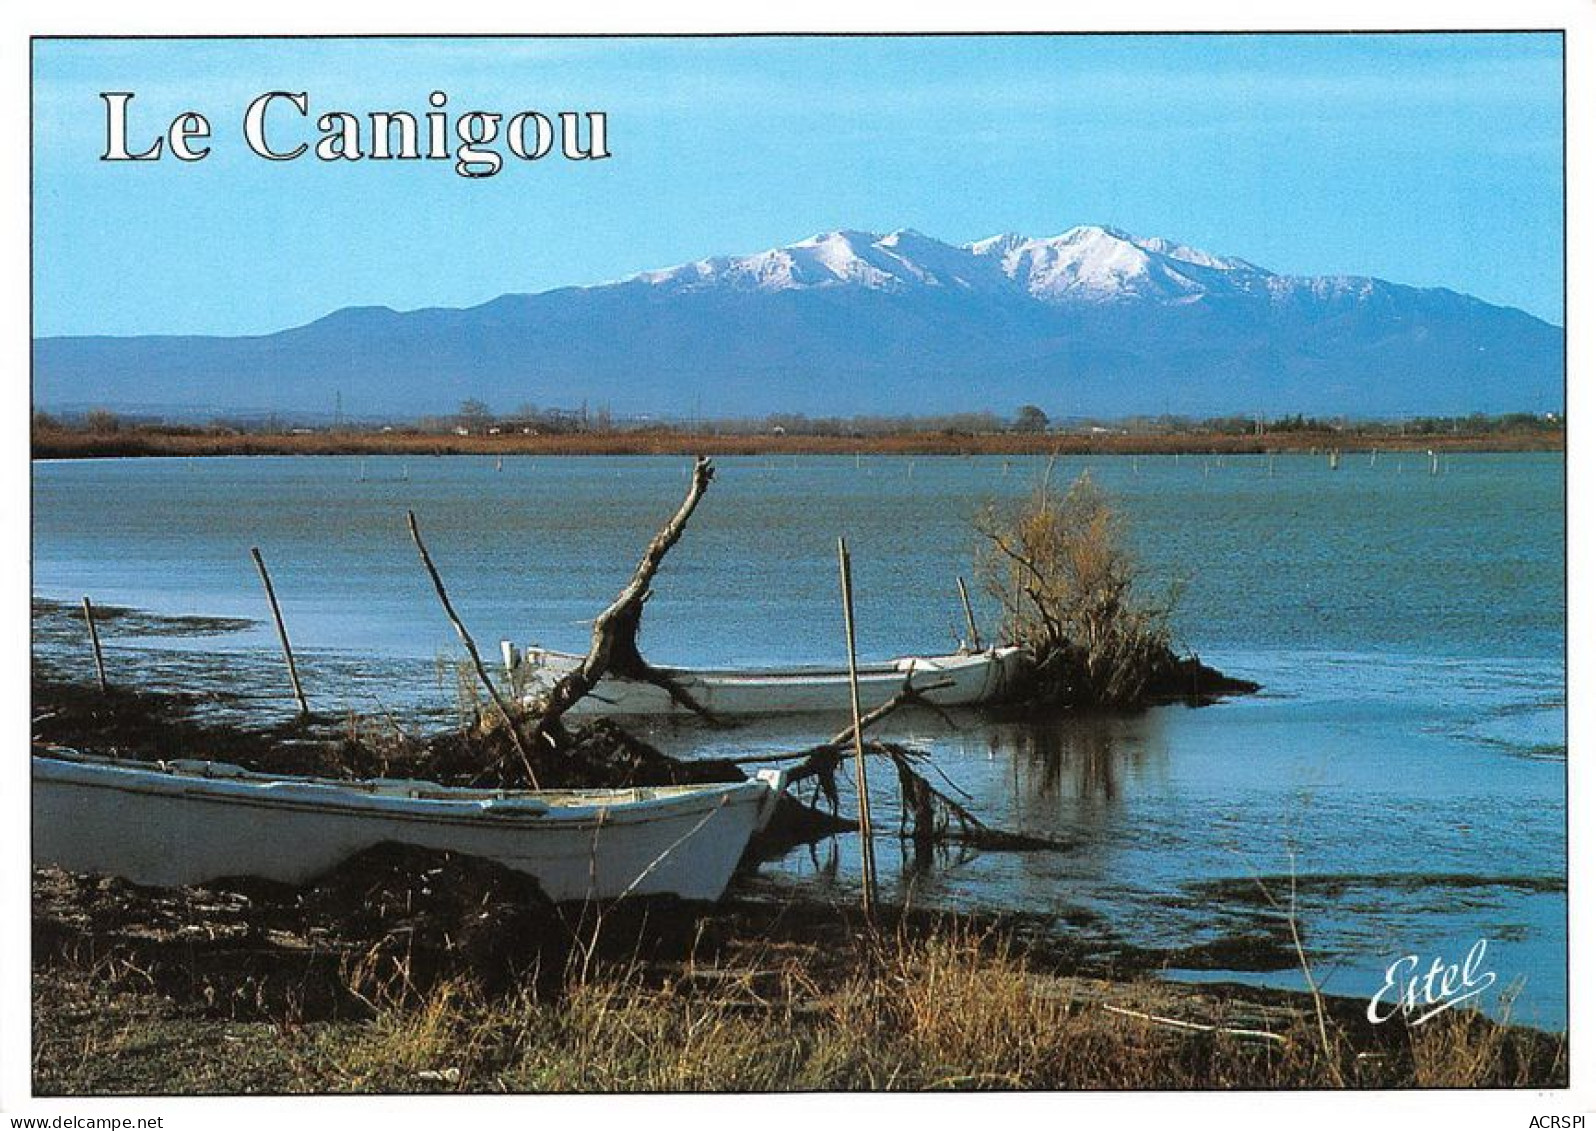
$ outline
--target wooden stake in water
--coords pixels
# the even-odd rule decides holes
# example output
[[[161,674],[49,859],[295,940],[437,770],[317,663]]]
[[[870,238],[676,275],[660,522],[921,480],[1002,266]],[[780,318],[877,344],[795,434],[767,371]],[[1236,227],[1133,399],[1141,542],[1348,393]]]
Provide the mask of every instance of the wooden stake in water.
[[[81,600],[92,647],[95,663],[99,689],[102,694],[107,693],[108,688],[101,647],[93,614],[93,609],[89,597],[85,596]]]
[[[250,551],[262,580],[287,664],[292,688],[301,716],[308,716],[310,712],[299,679],[295,662],[272,582],[259,549],[252,546]]]
[[[982,651],[982,644],[980,634],[973,613],[966,586],[961,575],[956,580],[958,589],[970,636],[970,643],[976,651]]]
[[[855,762],[855,781],[858,800],[863,872],[863,905],[867,918],[872,916],[875,904],[876,872],[866,766],[863,744],[857,672],[850,558],[845,539],[838,537],[839,562],[847,648]]]
[[[432,582],[443,609],[466,649],[479,679],[497,708],[520,758],[529,783],[535,789],[540,788],[526,747],[513,713],[489,677],[473,639],[455,611],[438,572],[422,539],[414,512],[407,511],[408,528],[423,564]]]

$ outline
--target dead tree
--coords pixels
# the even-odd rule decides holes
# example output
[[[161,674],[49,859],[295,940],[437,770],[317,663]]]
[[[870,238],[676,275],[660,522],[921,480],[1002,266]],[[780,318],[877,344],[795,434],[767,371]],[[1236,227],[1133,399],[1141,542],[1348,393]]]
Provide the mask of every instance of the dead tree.
[[[559,743],[562,715],[593,689],[604,675],[612,673],[651,682],[667,690],[678,703],[709,719],[712,715],[666,675],[646,663],[639,653],[636,640],[643,606],[650,593],[650,585],[667,552],[676,544],[714,475],[714,468],[706,456],[696,459],[688,492],[680,507],[649,544],[630,582],[594,622],[590,647],[581,664],[554,684],[537,708],[527,733],[532,745]]]

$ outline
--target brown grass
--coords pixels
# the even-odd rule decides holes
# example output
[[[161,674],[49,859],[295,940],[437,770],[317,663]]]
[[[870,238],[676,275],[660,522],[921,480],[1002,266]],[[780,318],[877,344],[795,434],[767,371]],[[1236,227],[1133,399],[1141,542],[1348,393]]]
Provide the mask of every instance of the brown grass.
[[[927,937],[856,937],[818,962],[815,955],[769,947],[736,963],[686,964],[663,971],[635,962],[569,975],[562,993],[552,998],[530,988],[491,997],[463,978],[439,984],[424,998],[386,1007],[367,1020],[310,1024],[209,1020],[134,993],[99,994],[59,966],[36,978],[36,1041],[35,1088],[50,1094],[163,1091],[463,1092],[1321,1088],[1330,1087],[1546,1087],[1566,1081],[1567,1063],[1561,1040],[1458,1013],[1412,1030],[1358,1026],[1355,1009],[1340,1010],[1333,1033],[1334,1064],[1328,1061],[1313,1020],[1301,1009],[1262,1007],[1153,981],[1111,982],[1038,973],[1001,938],[954,927]],[[1165,1023],[1172,1013],[1212,1025],[1212,1031],[1179,1029]]]
[[[517,434],[460,436],[397,432],[326,431],[309,434],[270,433],[214,434],[152,428],[129,428],[104,432],[36,426],[31,436],[34,458],[79,458],[125,456],[298,455],[753,455],[920,455],[1161,454],[1188,453],[1239,454],[1340,450],[1439,451],[1564,451],[1565,433],[1557,431],[1404,437],[1380,433],[1294,431],[1256,436],[1225,433],[1063,434],[911,432],[865,437],[711,433],[665,430],[528,436]]]

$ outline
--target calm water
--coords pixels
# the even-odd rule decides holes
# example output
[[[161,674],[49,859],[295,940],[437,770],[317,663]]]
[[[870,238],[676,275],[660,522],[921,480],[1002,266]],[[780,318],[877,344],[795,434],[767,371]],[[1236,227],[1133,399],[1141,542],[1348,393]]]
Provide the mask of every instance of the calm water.
[[[1333,474],[1322,457],[1103,457],[1060,460],[1055,482],[1087,470],[1122,502],[1151,581],[1182,585],[1178,630],[1208,663],[1266,685],[1262,695],[1205,709],[1163,708],[1129,719],[1070,719],[1047,727],[903,720],[897,734],[922,743],[991,823],[1070,837],[1070,853],[952,853],[917,863],[886,842],[878,852],[892,896],[957,907],[1010,907],[1059,915],[1060,930],[1167,948],[1280,933],[1280,914],[1259,897],[1258,876],[1283,901],[1290,872],[1314,964],[1331,991],[1367,998],[1402,954],[1458,961],[1479,938],[1489,940],[1485,967],[1520,987],[1514,1017],[1554,1029],[1566,1025],[1564,468],[1561,455],[1449,456],[1434,477],[1424,456],[1348,454]],[[268,709],[290,709],[249,548],[266,555],[313,700],[323,707],[446,719],[457,692],[437,661],[461,654],[405,532],[404,511],[413,507],[457,607],[487,653],[504,637],[582,651],[590,618],[612,598],[687,484],[685,459],[448,458],[399,457],[92,461],[35,465],[35,594],[170,613],[254,617],[249,632],[186,640],[106,632],[111,669],[177,687],[223,678],[257,689]],[[834,538],[845,534],[854,553],[861,651],[867,658],[949,648],[962,623],[953,578],[971,573],[971,518],[986,500],[1025,493],[1041,473],[1041,459],[720,459],[716,482],[655,586],[642,646],[656,661],[723,665],[840,659]],[[747,883],[850,895],[859,872],[851,837],[767,866]],[[825,720],[728,732],[665,727],[651,737],[672,752],[794,749],[835,727]],[[1223,969],[1171,973],[1301,986],[1299,971],[1249,972]],[[892,811],[894,790],[881,773],[876,811]]]

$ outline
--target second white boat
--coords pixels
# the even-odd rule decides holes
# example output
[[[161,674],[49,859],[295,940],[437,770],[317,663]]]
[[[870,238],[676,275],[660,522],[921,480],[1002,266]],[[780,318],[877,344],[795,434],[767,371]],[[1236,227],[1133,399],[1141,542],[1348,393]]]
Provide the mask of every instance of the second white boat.
[[[715,716],[748,717],[793,713],[847,712],[849,708],[849,674],[846,668],[807,668],[726,670],[662,667],[656,668]],[[1020,648],[1000,647],[977,652],[903,658],[858,667],[860,703],[866,711],[890,699],[907,685],[923,693],[926,700],[942,707],[975,707],[995,702],[1002,696],[1023,661]],[[675,700],[665,688],[646,681],[608,676],[570,709],[574,715],[691,715],[691,711]],[[553,684],[583,662],[582,656],[533,647],[517,663],[528,704],[535,703]]]

